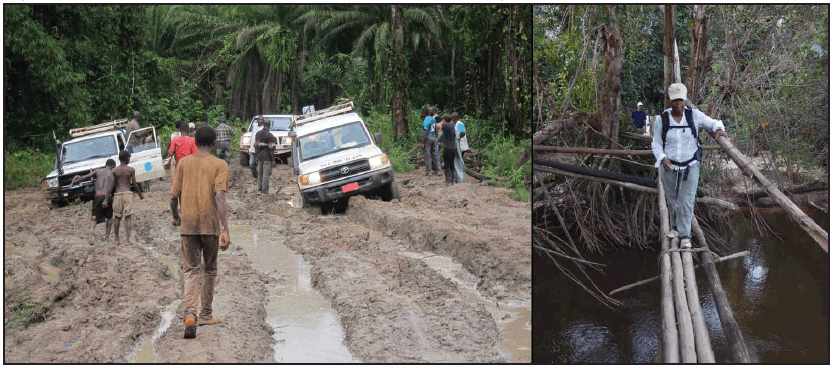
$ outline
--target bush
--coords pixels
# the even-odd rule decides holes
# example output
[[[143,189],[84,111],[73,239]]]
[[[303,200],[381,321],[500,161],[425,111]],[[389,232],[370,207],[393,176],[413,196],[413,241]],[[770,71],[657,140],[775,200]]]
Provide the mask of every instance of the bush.
[[[527,139],[521,140],[517,140],[511,137],[497,136],[493,136],[492,138],[483,149],[488,162],[482,169],[485,175],[496,177],[498,176],[508,178],[506,182],[496,180],[495,184],[509,188],[515,191],[512,197],[517,200],[525,202],[531,200],[530,189],[528,184],[531,180],[531,162],[527,161],[524,165],[516,169],[515,166],[517,161],[530,146],[531,142]]]
[[[42,179],[45,175],[52,171],[54,160],[54,153],[44,153],[37,149],[29,148],[25,148],[9,153],[7,150],[4,160],[5,169],[4,172],[4,189],[9,190],[13,189],[39,187]]]

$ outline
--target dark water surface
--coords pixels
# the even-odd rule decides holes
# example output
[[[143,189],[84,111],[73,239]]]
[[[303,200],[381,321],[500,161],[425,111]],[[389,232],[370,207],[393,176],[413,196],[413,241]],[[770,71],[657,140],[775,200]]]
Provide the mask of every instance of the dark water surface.
[[[762,363],[829,363],[829,256],[801,228],[784,213],[765,216],[766,221],[782,238],[754,234],[741,217],[733,219],[729,225],[737,231],[724,230],[724,237],[733,247],[727,251],[721,251],[721,256],[749,249],[751,255],[716,264],[722,283],[753,360]],[[625,305],[615,310],[605,307],[560,273],[547,257],[533,251],[533,363],[650,363],[656,360],[660,329],[660,287],[657,281],[615,294]],[[606,265],[604,276],[594,271],[588,272],[601,290],[606,292],[658,274],[656,251],[618,251],[603,258],[591,259]],[[731,362],[731,356],[705,276],[699,268],[696,272],[701,304],[717,363]],[[817,214],[810,216],[829,232],[829,214]]]

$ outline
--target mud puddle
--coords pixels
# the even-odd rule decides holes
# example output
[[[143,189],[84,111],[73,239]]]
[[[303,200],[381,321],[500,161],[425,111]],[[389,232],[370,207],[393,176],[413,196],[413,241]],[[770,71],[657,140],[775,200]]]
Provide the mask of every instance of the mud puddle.
[[[456,262],[450,257],[438,255],[430,252],[415,253],[409,252],[400,252],[401,255],[417,259],[423,262],[428,266],[438,272],[444,277],[454,282],[462,293],[471,301],[483,305],[495,320],[501,335],[501,353],[505,355],[508,361],[514,363],[531,363],[531,300],[513,301],[502,303],[483,297],[477,289],[478,278],[466,271],[462,265]]]
[[[242,247],[256,270],[283,280],[269,291],[266,308],[267,314],[266,322],[275,330],[275,361],[279,363],[354,363],[358,362],[343,344],[343,331],[336,314],[326,299],[310,285],[310,265],[300,256],[286,247],[282,238],[266,233],[260,233],[248,226],[230,226],[230,233],[233,243]]]
[[[150,338],[146,339],[144,343],[138,347],[131,362],[134,363],[154,363],[154,358],[155,342],[170,326],[181,300],[176,300],[162,310],[161,314],[162,318],[160,325],[155,332]]]

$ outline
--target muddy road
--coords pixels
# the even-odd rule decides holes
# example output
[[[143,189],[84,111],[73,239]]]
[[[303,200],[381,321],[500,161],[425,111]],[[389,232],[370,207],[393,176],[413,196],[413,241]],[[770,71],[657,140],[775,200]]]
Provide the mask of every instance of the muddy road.
[[[198,327],[197,339],[183,340],[182,279],[179,254],[179,229],[169,224],[168,193],[171,179],[153,182],[144,200],[134,197],[134,245],[126,246],[104,240],[104,224],[98,225],[96,245],[89,245],[85,237],[89,224],[90,202],[50,210],[39,188],[4,192],[4,325],[4,357],[6,362],[147,362],[164,363],[209,362],[530,362],[531,252],[530,204],[511,200],[508,190],[482,185],[470,178],[470,182],[445,188],[441,176],[424,177],[421,171],[397,174],[402,199],[388,202],[360,197],[351,198],[346,213],[316,216],[297,208],[298,191],[287,166],[278,166],[273,172],[269,195],[258,195],[249,171],[233,160],[230,166],[229,217],[233,245],[220,255],[214,309],[222,324]]]

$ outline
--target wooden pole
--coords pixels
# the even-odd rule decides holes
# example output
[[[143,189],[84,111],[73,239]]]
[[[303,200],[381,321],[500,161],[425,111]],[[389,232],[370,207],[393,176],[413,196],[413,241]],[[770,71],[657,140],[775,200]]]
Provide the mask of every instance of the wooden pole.
[[[668,211],[665,200],[664,191],[661,182],[658,177],[658,204],[661,220],[661,232],[660,234],[661,248],[664,253],[660,256],[661,270],[660,276],[661,284],[661,302],[660,309],[662,320],[661,343],[664,363],[679,363],[679,343],[676,325],[676,318],[674,314],[673,294],[671,284],[671,263],[669,254],[667,252],[670,248],[670,240],[665,234],[669,232],[670,228]]]
[[[700,258],[703,265],[704,269],[721,323],[724,334],[728,342],[734,363],[750,363],[752,361],[739,327],[735,319],[718,274],[712,257],[708,252]],[[696,217],[693,217],[691,227],[694,238],[701,247],[708,247],[705,238],[704,234],[697,221]]]
[[[822,248],[826,252],[828,252],[828,233],[820,227],[785,195],[770,180],[763,176],[727,138],[722,136],[717,139],[718,143],[732,160],[736,163],[741,170],[746,174],[753,177],[760,186],[783,208],[789,213],[793,220],[799,224]]]
[[[686,293],[688,305],[693,325],[695,345],[698,363],[715,363],[715,359],[699,300],[698,289],[695,277],[694,269],[691,252],[682,252],[681,256],[682,260],[683,271],[685,278]],[[704,254],[705,257],[711,257],[711,254]]]
[[[629,189],[648,193],[657,194],[658,192],[656,188],[646,187],[641,185],[609,179],[574,173],[557,169],[539,165],[533,165],[533,170],[536,171],[545,172],[592,181],[622,187]],[[733,203],[710,197],[698,197],[695,202],[708,204],[724,208],[724,209],[736,211],[740,209],[738,206]]]
[[[674,291],[674,305],[679,326],[681,359],[683,363],[697,363],[697,358],[692,321],[692,317],[688,307],[684,283],[683,269],[680,252],[671,252],[672,274],[672,279]],[[671,250],[678,250],[679,238],[675,238],[671,240]]]
[[[661,277],[658,275],[653,277],[642,280],[623,286],[612,291],[608,295],[610,296],[617,293],[631,289],[638,286],[646,284],[659,279]],[[741,257],[747,256],[751,253],[748,250],[721,257],[713,261],[717,263]],[[699,269],[702,265],[694,265],[694,270]]]
[[[544,151],[560,153],[583,153],[592,154],[615,155],[633,155],[648,156],[654,153],[650,150],[629,150],[607,149],[603,149],[580,147],[562,147],[538,145],[533,145],[533,151]]]

